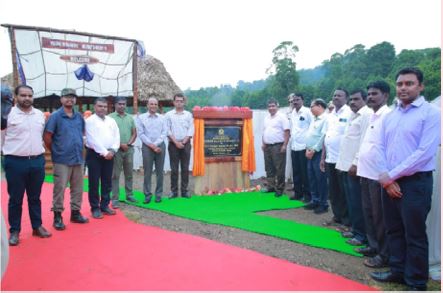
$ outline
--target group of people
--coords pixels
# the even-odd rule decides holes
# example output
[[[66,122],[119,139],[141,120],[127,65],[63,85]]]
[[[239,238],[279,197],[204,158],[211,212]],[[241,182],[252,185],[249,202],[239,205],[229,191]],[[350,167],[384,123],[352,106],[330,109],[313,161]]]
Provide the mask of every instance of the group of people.
[[[363,263],[370,268],[390,267],[389,271],[371,273],[372,278],[381,282],[394,282],[406,284],[411,290],[425,290],[428,277],[428,245],[425,221],[430,210],[433,184],[432,172],[435,168],[435,155],[440,142],[440,111],[428,103],[421,94],[424,88],[422,72],[416,68],[403,68],[396,76],[396,101],[392,111],[387,105],[390,92],[390,85],[381,79],[368,84],[366,90],[358,89],[350,93],[341,87],[334,91],[332,101],[334,108],[329,111],[325,100],[315,99],[308,108],[303,105],[304,98],[302,93],[291,94],[288,98],[292,110],[289,117],[277,112],[279,104],[273,98],[268,101],[269,116],[264,120],[263,145],[267,183],[264,192],[274,192],[277,198],[283,194],[285,183],[285,171],[286,149],[290,144],[294,192],[290,199],[303,200],[306,204],[304,208],[318,214],[328,212],[328,197],[334,218],[324,224],[337,226],[349,244],[357,246],[356,251],[368,257]]]
[[[281,197],[285,189],[286,151],[290,147],[294,192],[290,199],[302,200],[307,204],[303,207],[319,215],[329,210],[328,197],[334,217],[324,225],[337,225],[349,244],[358,246],[356,251],[368,257],[363,264],[373,268],[390,267],[389,271],[371,273],[374,280],[403,283],[414,289],[425,290],[428,277],[428,246],[425,221],[430,208],[433,182],[432,172],[435,168],[435,154],[440,142],[440,111],[428,103],[420,94],[424,88],[422,71],[415,68],[406,68],[399,71],[396,77],[397,103],[392,111],[387,105],[390,92],[390,85],[382,80],[368,84],[366,90],[359,89],[349,93],[343,88],[337,88],[332,96],[333,110],[321,99],[314,99],[309,108],[304,105],[304,97],[302,93],[291,94],[288,98],[292,111],[288,117],[278,111],[278,102],[272,98],[267,102],[269,115],[265,118],[262,141],[267,179],[263,192],[275,192],[275,197]],[[50,115],[46,122],[42,111],[33,107],[33,89],[27,85],[19,85],[15,90],[16,103],[5,122],[2,115],[2,128],[6,128],[3,150],[5,171],[9,196],[8,217],[10,228],[9,244],[13,246],[19,243],[23,197],[26,190],[33,235],[44,238],[52,236],[42,225],[40,196],[45,175],[44,143],[51,152],[54,177],[52,209],[54,216],[53,227],[58,231],[66,228],[63,218],[65,188],[70,185],[70,219],[72,223],[86,224],[90,221],[80,212],[82,203],[84,164],[88,167],[89,185],[88,197],[93,219],[101,219],[105,215],[114,215],[119,207],[120,192],[120,174],[124,173],[124,194],[128,202],[136,202],[132,188],[133,146],[137,137],[141,140],[144,172],[144,203],[161,202],[163,194],[163,173],[167,138],[171,167],[171,198],[182,197],[189,198],[189,164],[194,126],[192,114],[184,109],[186,99],[183,94],[176,94],[173,99],[174,109],[163,115],[158,114],[158,99],[150,98],[147,103],[147,112],[134,118],[126,112],[127,100],[123,97],[114,97],[115,112],[108,115],[108,101],[104,98],[97,98],[94,103],[94,113],[85,120],[75,107],[77,95],[74,89],[62,89],[60,101],[62,106]],[[156,186],[154,191],[150,184],[154,165],[156,172]],[[181,169],[181,185],[177,184]]]
[[[189,198],[188,184],[189,180],[190,143],[194,130],[192,114],[184,109],[186,98],[180,93],[175,95],[173,100],[174,108],[164,116],[158,114],[158,100],[152,97],[148,101],[148,111],[134,118],[126,112],[127,101],[125,97],[114,97],[115,112],[108,115],[108,101],[104,98],[97,98],[94,103],[94,113],[85,119],[75,108],[77,96],[75,89],[66,88],[61,91],[61,107],[55,111],[46,119],[44,114],[33,106],[33,88],[27,85],[20,85],[15,88],[15,106],[11,107],[8,115],[2,115],[2,128],[5,134],[3,147],[4,167],[9,197],[8,208],[8,219],[10,227],[9,246],[19,245],[23,199],[26,190],[30,218],[34,236],[45,238],[53,236],[42,225],[40,196],[45,175],[45,145],[51,152],[53,167],[53,191],[52,210],[54,214],[53,228],[60,231],[67,229],[63,219],[65,189],[70,186],[70,223],[87,224],[90,220],[81,213],[85,162],[88,169],[88,198],[93,218],[100,219],[107,215],[116,215],[115,209],[119,208],[120,190],[120,176],[123,169],[124,177],[124,195],[127,201],[136,202],[133,192],[133,145],[138,135],[143,143],[144,184],[145,204],[151,202],[151,176],[154,163],[158,180],[154,195],[156,203],[161,201],[163,190],[163,167],[165,155],[165,139],[169,139],[169,154],[171,158],[171,199],[180,196]],[[179,169],[181,167],[181,184],[179,189]]]

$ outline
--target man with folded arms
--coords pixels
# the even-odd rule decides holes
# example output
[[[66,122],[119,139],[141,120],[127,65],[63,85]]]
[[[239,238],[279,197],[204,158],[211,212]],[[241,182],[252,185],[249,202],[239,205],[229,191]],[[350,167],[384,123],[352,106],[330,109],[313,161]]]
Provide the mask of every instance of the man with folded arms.
[[[54,176],[53,201],[54,222],[53,227],[57,230],[65,230],[65,225],[63,222],[62,213],[64,209],[64,195],[68,182],[70,186],[70,198],[71,216],[70,221],[74,223],[87,223],[88,219],[81,215],[81,209],[83,190],[83,166],[84,162],[83,155],[83,134],[85,130],[85,123],[81,114],[74,110],[77,96],[74,89],[66,88],[62,90],[60,100],[62,107],[50,115],[45,129],[44,140],[47,147],[51,152]]]
[[[114,119],[107,116],[107,102],[105,98],[96,98],[94,106],[95,114],[86,119],[86,142],[87,152],[86,159],[88,168],[89,186],[88,196],[93,218],[98,219],[103,218],[103,213],[107,215],[115,215],[116,212],[109,207],[110,199],[110,195],[112,188],[112,177],[114,156],[120,146],[120,136],[118,127]],[[99,194],[99,182],[101,190]]]
[[[9,195],[8,208],[8,219],[10,227],[10,232],[9,245],[14,246],[19,244],[19,234],[21,230],[21,221],[23,200],[25,191],[28,199],[28,206],[31,223],[33,231],[31,235],[43,238],[51,237],[51,233],[46,230],[42,225],[41,212],[41,202],[40,200],[41,190],[45,175],[45,163],[43,141],[43,133],[45,125],[45,117],[41,111],[33,107],[33,90],[30,86],[24,85],[19,85],[15,90],[16,106],[13,107],[8,117],[5,138],[5,142],[3,147],[5,176],[7,181],[7,190]]]
[[[382,159],[381,172],[378,180],[384,189],[382,199],[390,253],[389,262],[390,271],[374,272],[370,275],[377,281],[386,282],[406,283],[409,290],[426,290],[429,273],[429,263],[428,241],[426,231],[426,219],[431,207],[431,199],[433,187],[433,177],[432,172],[435,168],[435,157],[437,149],[440,143],[441,117],[439,109],[433,106],[420,95],[424,88],[423,81],[423,74],[418,68],[404,68],[396,74],[396,86],[398,101],[395,109],[386,116],[381,125],[380,139],[377,144]]]

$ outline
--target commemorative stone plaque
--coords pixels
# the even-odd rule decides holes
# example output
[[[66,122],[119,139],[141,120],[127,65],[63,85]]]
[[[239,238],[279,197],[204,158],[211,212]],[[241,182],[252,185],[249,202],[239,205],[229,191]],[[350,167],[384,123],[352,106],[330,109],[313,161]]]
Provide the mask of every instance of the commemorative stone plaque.
[[[205,157],[210,157],[241,156],[241,126],[205,126],[204,145]]]

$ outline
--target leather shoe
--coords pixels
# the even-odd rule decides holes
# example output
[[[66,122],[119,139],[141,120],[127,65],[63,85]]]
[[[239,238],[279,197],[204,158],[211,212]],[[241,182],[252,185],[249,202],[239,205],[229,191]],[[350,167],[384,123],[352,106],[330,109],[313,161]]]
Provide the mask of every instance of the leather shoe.
[[[304,209],[309,210],[313,210],[317,208],[318,206],[318,204],[313,202],[312,202],[308,204],[303,207]]]
[[[127,196],[126,200],[129,202],[134,203],[138,202],[137,201],[133,196]]]
[[[85,217],[81,214],[79,210],[72,210],[71,212],[71,216],[70,221],[73,223],[77,223],[81,224],[88,223],[89,221],[89,219]]]
[[[103,217],[103,215],[101,211],[97,209],[98,210],[93,210],[92,213],[92,217],[96,219],[102,219]]]
[[[173,199],[178,197],[178,194],[176,193],[172,193],[170,197],[169,198],[169,199]]]
[[[160,203],[162,201],[161,197],[156,197],[155,199],[155,203]]]
[[[185,198],[189,198],[187,199],[191,198],[190,194],[187,192],[185,192],[181,194],[181,197]]]
[[[316,214],[320,214],[327,213],[328,211],[328,207],[318,206],[314,209],[314,213]]]
[[[149,195],[145,195],[145,199],[144,204],[149,204],[151,202],[152,194],[147,194]]]
[[[350,238],[354,237],[354,234],[350,231],[345,231],[341,233],[342,237],[346,238]]]
[[[407,285],[407,291],[427,291],[427,287],[426,285],[422,286],[411,286]]]
[[[19,232],[12,232],[10,233],[9,244],[11,246],[15,246],[19,244]]]
[[[108,215],[115,215],[116,213],[115,211],[108,207],[104,207],[106,208],[102,208],[101,211],[103,214]]]
[[[390,282],[395,283],[404,284],[405,282],[403,278],[403,275],[398,273],[393,273],[390,271],[386,271],[384,272],[374,272],[370,273],[370,275],[375,281],[382,282]]]
[[[283,195],[282,192],[276,192],[275,195],[275,197],[281,197]]]
[[[272,188],[265,187],[261,189],[261,193],[266,193],[275,192],[275,190],[276,189]]]
[[[52,234],[46,230],[43,226],[41,226],[36,229],[33,229],[32,235],[35,236],[42,238],[47,238],[52,236]]]
[[[365,266],[372,268],[381,268],[388,267],[387,261],[386,261],[379,255],[377,255],[373,257],[365,260],[364,263]]]
[[[304,197],[302,195],[298,195],[294,194],[293,196],[289,197],[289,200],[300,200]]]
[[[359,246],[364,245],[364,242],[354,237],[355,238],[351,238],[346,241],[346,243],[347,243],[354,246]]]
[[[363,255],[368,257],[372,257],[376,255],[376,250],[368,246],[366,247],[360,247],[355,249],[355,251]]]

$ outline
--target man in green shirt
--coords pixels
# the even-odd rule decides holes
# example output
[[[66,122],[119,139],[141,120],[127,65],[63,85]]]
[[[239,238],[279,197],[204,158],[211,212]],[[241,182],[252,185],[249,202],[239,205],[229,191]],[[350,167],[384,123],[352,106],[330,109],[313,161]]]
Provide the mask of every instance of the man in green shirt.
[[[132,202],[137,202],[133,196],[133,157],[134,153],[133,146],[137,135],[134,120],[132,116],[125,112],[127,102],[125,97],[115,97],[114,102],[115,108],[115,112],[108,115],[115,120],[118,126],[120,133],[120,147],[114,158],[112,181],[112,207],[115,209],[119,207],[119,186],[120,174],[123,168],[125,179],[125,192],[127,201]]]

